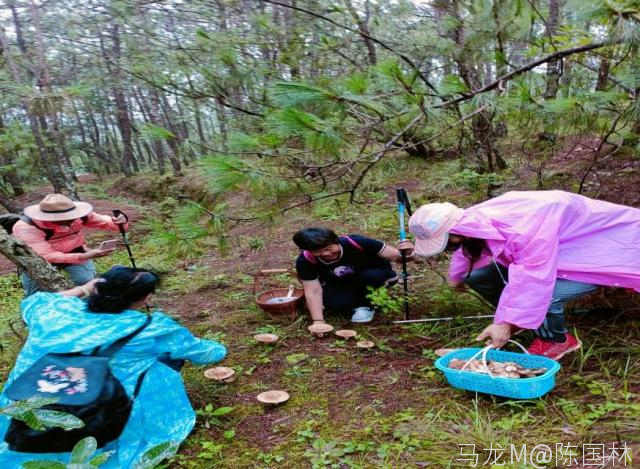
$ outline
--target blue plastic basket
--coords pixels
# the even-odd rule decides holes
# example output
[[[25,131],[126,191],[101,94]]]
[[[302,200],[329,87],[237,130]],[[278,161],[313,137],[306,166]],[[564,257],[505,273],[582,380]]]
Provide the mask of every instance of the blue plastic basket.
[[[453,369],[448,367],[449,361],[455,358],[467,360],[479,353],[483,349],[475,348],[467,348],[454,351],[438,359],[435,363],[436,368],[442,371],[450,385],[457,388],[516,399],[527,399],[538,398],[549,392],[555,386],[555,376],[562,366],[554,360],[543,356],[494,350],[489,350],[486,355],[487,359],[502,362],[514,362],[526,368],[547,368],[547,372],[542,375],[531,378],[514,378],[492,377],[488,375],[470,371]]]

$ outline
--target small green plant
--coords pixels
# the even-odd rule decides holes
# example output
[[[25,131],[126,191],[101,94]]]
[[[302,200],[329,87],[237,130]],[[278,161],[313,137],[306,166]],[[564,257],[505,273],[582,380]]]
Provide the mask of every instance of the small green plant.
[[[320,438],[319,438],[312,442],[312,447],[305,452],[305,456],[309,458],[313,468],[328,467],[340,467],[336,464],[340,458],[351,451],[347,448],[335,441],[326,441]]]
[[[395,313],[396,314],[402,312],[404,305],[404,297],[399,296],[396,291],[392,291],[388,288],[383,286],[379,288],[368,287],[369,292],[366,297],[371,301],[371,304],[385,314]]]
[[[271,466],[274,463],[280,463],[284,462],[285,458],[284,456],[270,453],[266,453],[262,452],[257,455],[257,460],[267,465],[267,466]]]
[[[60,462],[48,460],[32,461],[26,462],[22,464],[23,469],[90,469],[99,467],[107,461],[114,451],[104,452],[92,457],[97,449],[97,440],[92,437],[86,437],[78,442],[74,447],[71,453],[69,465]],[[145,469],[152,466],[144,466]]]
[[[472,192],[486,192],[488,187],[491,185],[500,185],[503,181],[503,177],[496,173],[487,173],[481,174],[473,170],[466,168],[461,171],[450,176],[447,180],[445,184],[452,187],[459,187],[464,188]]]
[[[75,416],[64,412],[42,409],[41,407],[55,403],[57,398],[47,398],[36,396],[22,401],[17,401],[1,409],[0,413],[24,422],[30,427],[36,430],[41,431],[54,427],[59,427],[67,430],[84,427],[84,422]]]
[[[134,464],[133,469],[150,469],[154,468],[159,469],[159,464],[165,460],[173,457],[176,453],[179,447],[179,443],[168,441],[155,446],[146,451],[140,459]]]
[[[209,340],[220,341],[224,340],[224,339],[227,335],[227,333],[220,331],[207,331],[202,337]]]
[[[267,333],[274,334],[278,335],[278,327],[273,325],[265,325],[255,329],[253,333],[256,334],[263,334]]]
[[[286,360],[288,364],[294,365],[302,362],[308,358],[310,357],[307,354],[303,353],[295,353],[297,354],[293,354],[286,356]]]
[[[213,404],[207,404],[204,409],[198,409],[195,414],[204,418],[205,420],[204,424],[205,428],[210,428],[213,426],[223,428],[226,424],[219,418],[230,413],[235,409],[232,407],[222,407],[214,409]],[[225,438],[230,439],[235,436],[235,431],[233,430],[226,430],[223,434]]]
[[[211,461],[218,461],[222,459],[222,451],[226,445],[204,440],[201,444],[202,450],[196,456],[197,458],[206,460]]]
[[[253,237],[248,239],[248,244],[251,250],[255,252],[261,251],[265,251],[266,249],[266,245],[265,241],[261,238],[260,238]]]

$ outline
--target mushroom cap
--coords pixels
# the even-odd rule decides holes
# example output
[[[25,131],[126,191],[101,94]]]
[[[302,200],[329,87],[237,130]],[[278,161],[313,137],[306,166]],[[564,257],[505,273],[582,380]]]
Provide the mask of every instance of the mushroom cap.
[[[278,341],[279,339],[278,335],[270,333],[261,333],[253,336],[254,340],[264,343],[274,343]]]
[[[308,325],[308,330],[312,333],[317,335],[318,334],[323,334],[331,331],[335,328],[332,325],[324,323],[319,323],[321,324],[313,324],[309,326]]]
[[[218,381],[222,381],[231,377],[235,374],[235,370],[231,368],[225,367],[216,367],[205,370],[204,375],[208,378],[213,379]]]
[[[267,391],[260,394],[256,397],[257,400],[265,404],[269,404],[273,405],[280,404],[289,400],[289,395],[287,392],[279,390],[270,390],[272,391]]]
[[[457,350],[459,350],[455,348],[440,348],[442,349],[438,349],[434,352],[437,356],[442,357],[448,354]]]
[[[347,339],[357,336],[357,332],[353,330],[343,329],[334,332],[337,336],[342,338]]]
[[[367,340],[361,340],[363,341],[358,341],[356,344],[357,347],[366,349],[374,347],[375,343],[373,341]]]

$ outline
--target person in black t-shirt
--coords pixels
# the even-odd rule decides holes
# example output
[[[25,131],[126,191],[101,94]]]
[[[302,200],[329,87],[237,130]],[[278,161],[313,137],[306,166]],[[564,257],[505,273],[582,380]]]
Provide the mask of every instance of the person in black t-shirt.
[[[376,288],[395,283],[398,277],[390,262],[401,259],[401,250],[405,251],[410,258],[413,254],[413,244],[409,241],[404,241],[397,249],[381,241],[358,235],[338,237],[334,231],[326,228],[305,228],[294,234],[293,241],[302,251],[296,262],[296,269],[304,289],[307,305],[314,323],[324,322],[323,308],[340,313],[353,312],[351,322],[368,322],[372,320],[374,312],[367,298],[368,287]]]

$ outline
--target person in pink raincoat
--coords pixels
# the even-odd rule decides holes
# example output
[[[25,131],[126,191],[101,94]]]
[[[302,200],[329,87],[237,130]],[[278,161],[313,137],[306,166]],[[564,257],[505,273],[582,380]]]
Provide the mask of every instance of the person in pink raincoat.
[[[424,204],[410,217],[409,228],[416,238],[415,255],[432,256],[445,251],[454,251],[449,271],[449,283],[454,288],[460,290],[470,287],[497,307],[493,323],[478,336],[477,340],[489,339],[494,348],[502,347],[517,329],[533,329],[537,335],[528,351],[558,360],[567,353],[578,349],[582,345],[565,327],[564,306],[568,301],[592,292],[600,286],[620,287],[640,291],[640,209],[609,203],[562,191],[513,191],[466,209],[447,203]]]

